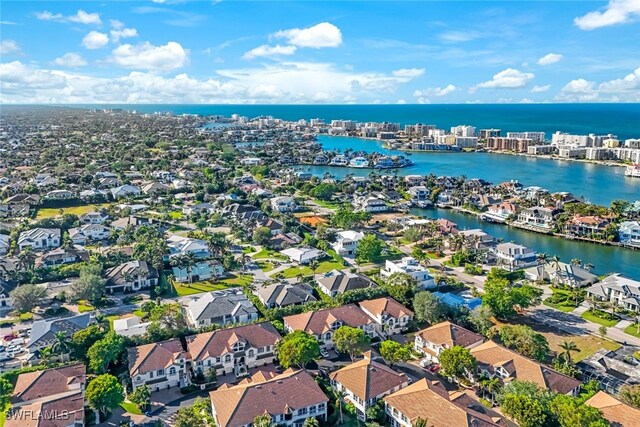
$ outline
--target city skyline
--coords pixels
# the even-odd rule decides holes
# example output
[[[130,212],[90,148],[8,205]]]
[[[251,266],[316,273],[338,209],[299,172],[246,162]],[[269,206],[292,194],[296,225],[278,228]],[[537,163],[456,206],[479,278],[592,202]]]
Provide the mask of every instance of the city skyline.
[[[341,3],[297,2],[190,2],[158,0],[150,2],[3,2],[0,77],[2,103],[234,103],[289,104],[410,103],[640,102],[639,0],[612,0],[608,2],[401,2],[351,2]]]

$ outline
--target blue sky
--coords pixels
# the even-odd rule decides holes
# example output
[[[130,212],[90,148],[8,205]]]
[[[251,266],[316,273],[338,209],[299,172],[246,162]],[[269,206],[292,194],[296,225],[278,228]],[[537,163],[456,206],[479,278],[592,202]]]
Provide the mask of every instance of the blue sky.
[[[115,1],[49,2],[3,1],[1,22],[0,101],[7,103],[371,103],[640,102],[640,0],[580,1],[450,2],[310,2],[185,1],[162,0],[142,2]]]

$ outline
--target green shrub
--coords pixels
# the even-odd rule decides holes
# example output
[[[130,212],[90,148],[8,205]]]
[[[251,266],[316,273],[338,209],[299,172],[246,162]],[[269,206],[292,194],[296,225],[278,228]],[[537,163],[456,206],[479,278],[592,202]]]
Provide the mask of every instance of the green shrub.
[[[24,321],[29,321],[33,320],[33,314],[29,312],[27,313],[23,313],[19,315],[20,321],[26,322]]]

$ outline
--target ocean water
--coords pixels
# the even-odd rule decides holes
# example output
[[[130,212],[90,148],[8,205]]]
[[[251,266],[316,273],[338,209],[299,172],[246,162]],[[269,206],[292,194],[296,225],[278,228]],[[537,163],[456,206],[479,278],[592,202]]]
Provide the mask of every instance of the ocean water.
[[[549,139],[552,133],[556,131],[583,134],[615,134],[621,139],[640,138],[640,104],[432,104],[420,105],[416,104],[398,105],[176,105],[74,105],[79,107],[120,108],[145,112],[171,112],[177,114],[221,115],[228,116],[235,113],[248,117],[269,116],[289,120],[321,118],[327,121],[334,119],[345,119],[363,122],[370,121],[380,122],[385,121],[412,124],[418,123],[433,124],[445,129],[458,125],[465,124],[481,128],[500,128],[503,132],[512,131],[544,131]]]

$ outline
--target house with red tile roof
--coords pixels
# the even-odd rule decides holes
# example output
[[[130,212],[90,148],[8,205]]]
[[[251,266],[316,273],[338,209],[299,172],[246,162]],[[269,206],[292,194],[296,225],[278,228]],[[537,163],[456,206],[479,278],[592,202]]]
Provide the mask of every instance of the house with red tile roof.
[[[413,319],[414,315],[413,311],[404,306],[391,297],[382,297],[375,299],[362,301],[358,304],[364,312],[376,322],[376,326],[377,332],[381,337],[385,337],[404,332],[408,328],[409,324]]]
[[[186,387],[190,382],[189,375],[187,371],[187,362],[190,358],[189,353],[185,351],[179,339],[173,339],[171,340],[148,344],[128,349],[128,356],[129,372],[131,379],[133,389],[146,384],[152,392],[173,387]]]
[[[440,354],[446,349],[457,345],[469,349],[479,345],[483,343],[484,337],[467,329],[450,322],[446,321],[437,324],[417,332],[414,339],[414,349],[424,355],[425,359],[430,362],[438,363]]]

